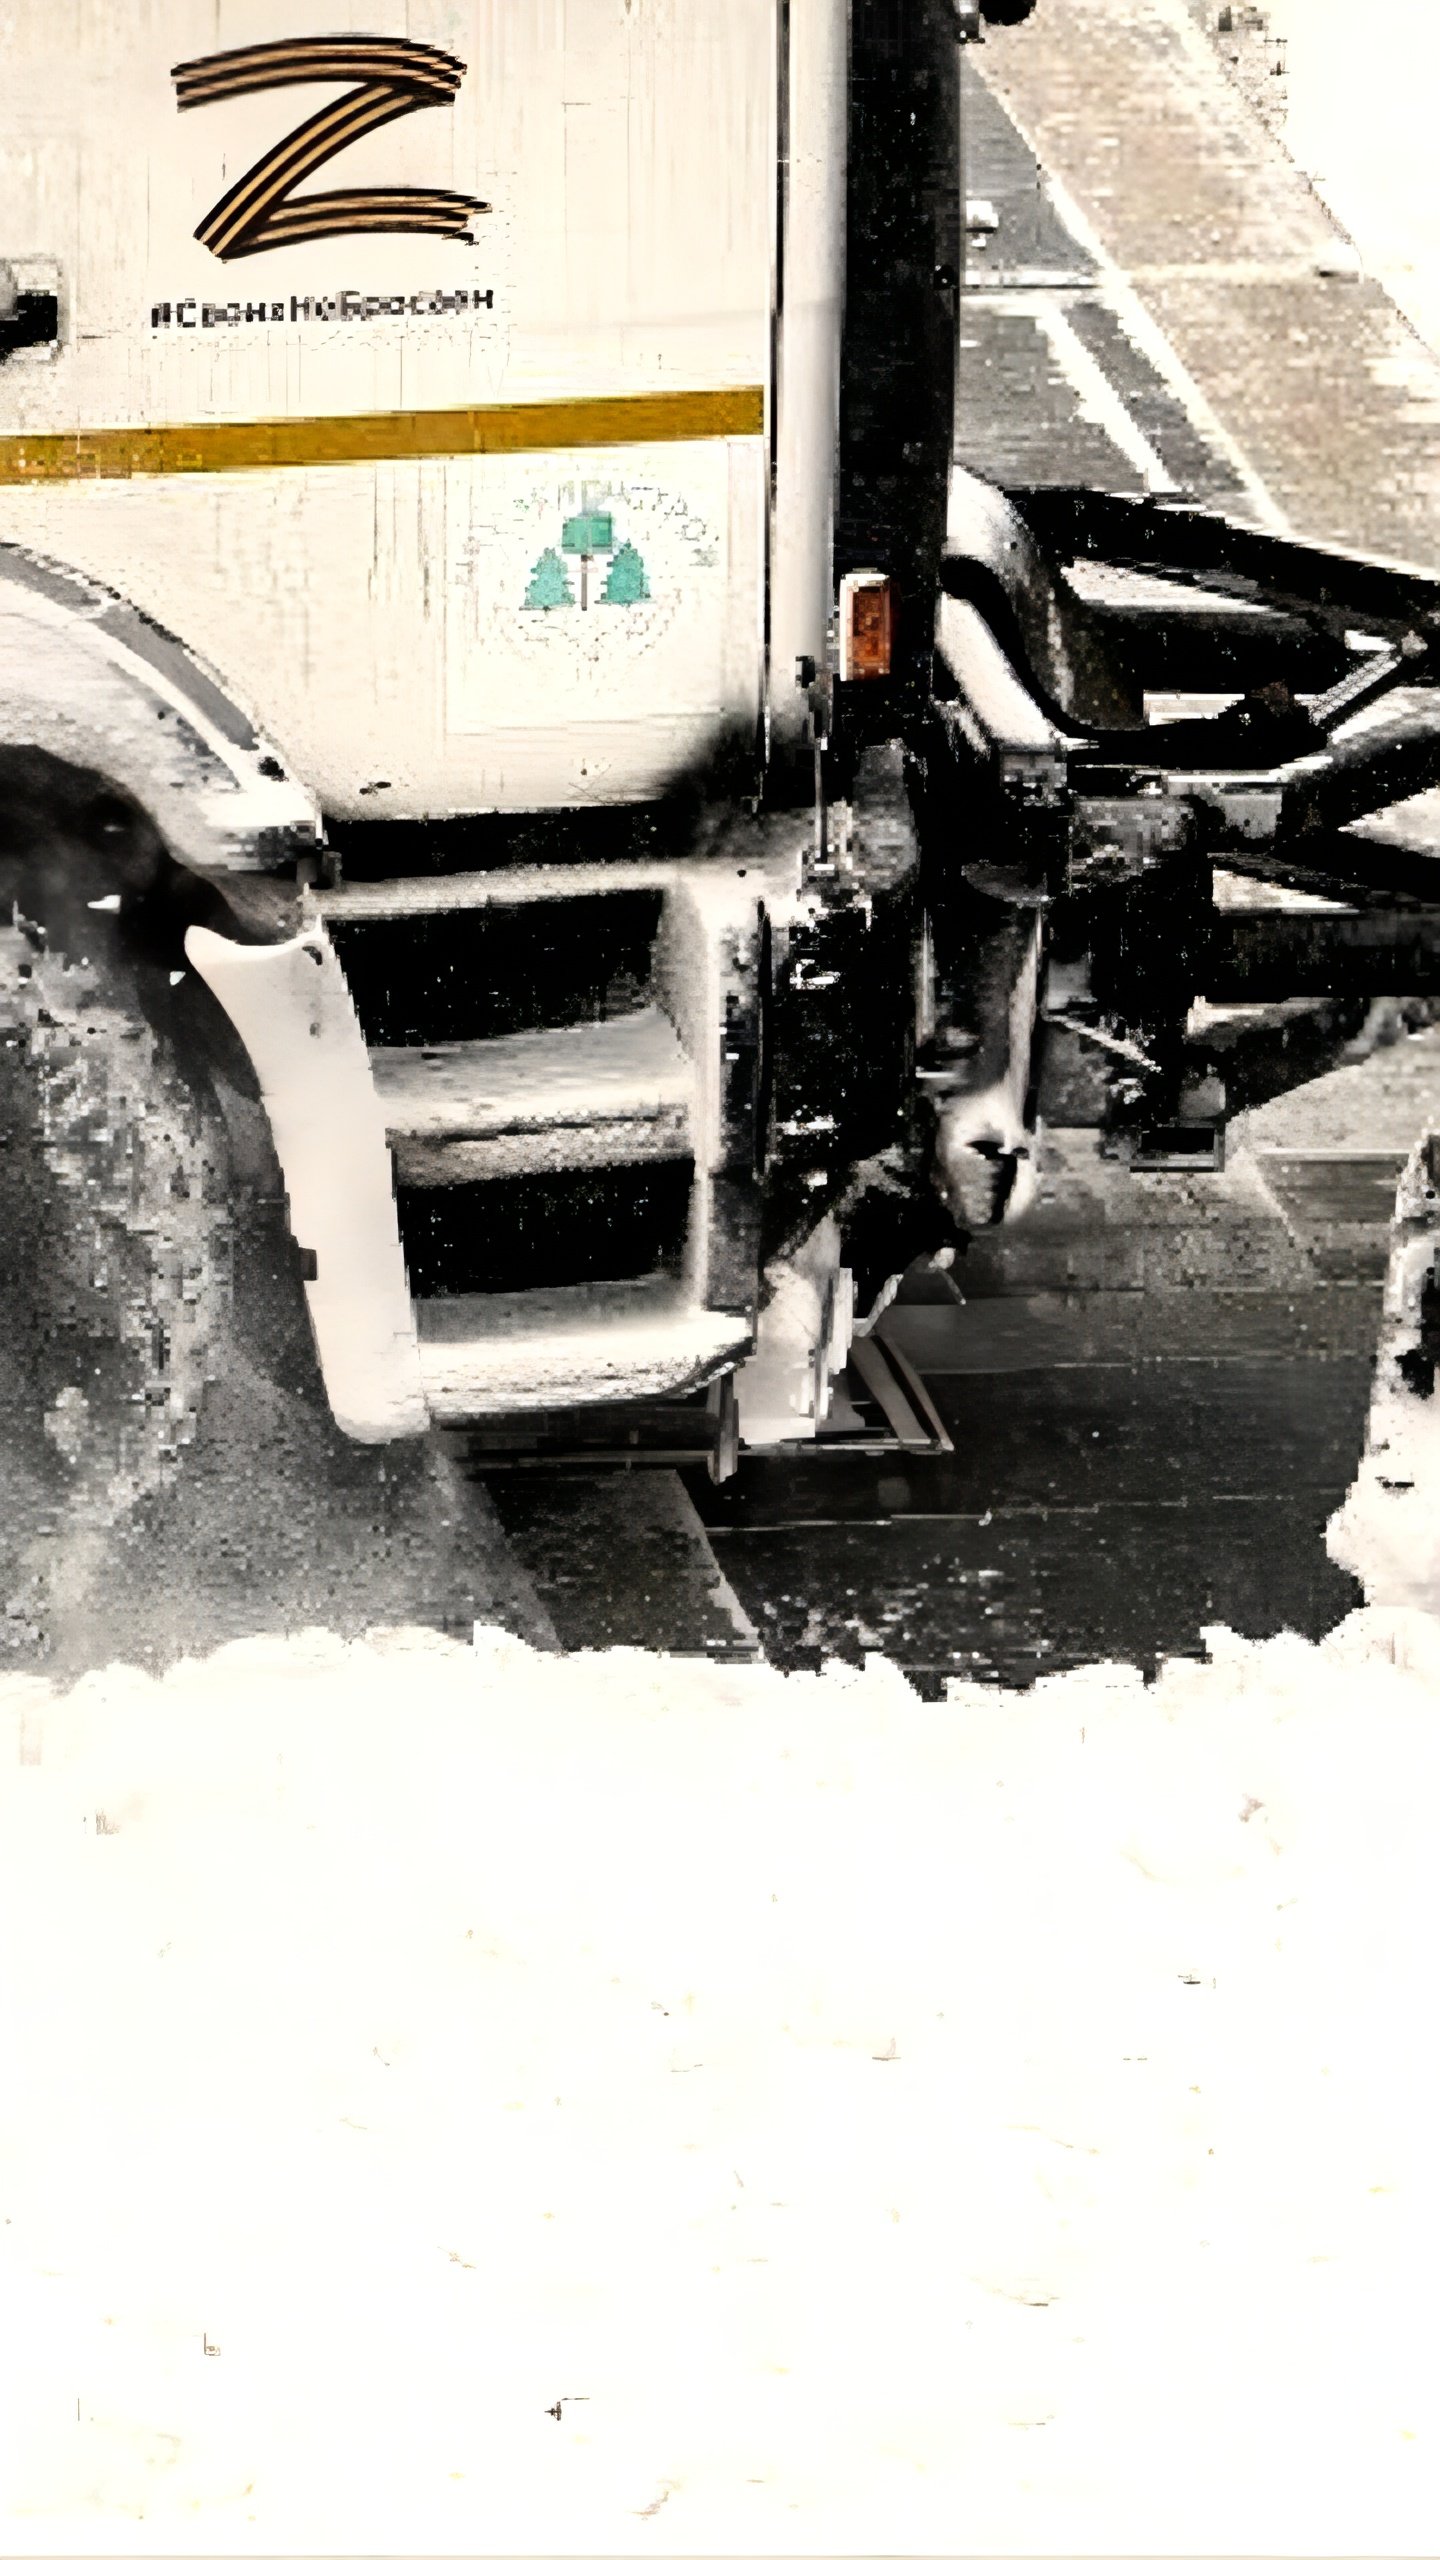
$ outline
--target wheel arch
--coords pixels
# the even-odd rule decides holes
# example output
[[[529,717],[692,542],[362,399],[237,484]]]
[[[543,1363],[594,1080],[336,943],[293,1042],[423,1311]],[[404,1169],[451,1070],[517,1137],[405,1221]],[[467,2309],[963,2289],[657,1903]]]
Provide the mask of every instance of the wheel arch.
[[[0,747],[34,748],[68,765],[102,774],[146,811],[177,861],[203,873],[283,870],[324,841],[319,805],[217,677],[187,645],[102,583],[12,543],[0,543]]]

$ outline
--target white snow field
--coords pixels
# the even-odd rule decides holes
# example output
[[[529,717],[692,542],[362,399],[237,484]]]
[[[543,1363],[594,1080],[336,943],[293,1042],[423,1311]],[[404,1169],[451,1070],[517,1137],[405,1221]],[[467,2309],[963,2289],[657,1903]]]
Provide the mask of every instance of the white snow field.
[[[884,1663],[807,1677],[622,1654],[557,1658],[481,1629],[472,1648],[420,1633],[244,1642],[156,1681],[117,1668],[59,1696],[35,1679],[4,1682],[3,2497],[5,2549],[30,2553],[1434,2552],[1440,2485],[1434,1965],[1440,1938],[1440,1621],[1372,1608],[1320,1645],[1213,1636],[1211,1662],[1081,1672],[1015,1697],[965,1688],[927,1705]]]

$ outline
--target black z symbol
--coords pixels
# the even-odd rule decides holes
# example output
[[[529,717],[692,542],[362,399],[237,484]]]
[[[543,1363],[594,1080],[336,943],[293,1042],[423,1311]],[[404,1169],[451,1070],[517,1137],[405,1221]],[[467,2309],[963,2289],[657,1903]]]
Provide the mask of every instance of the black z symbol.
[[[406,114],[454,99],[465,65],[446,53],[404,40],[353,36],[318,40],[290,39],[237,49],[174,66],[172,74],[181,111],[255,91],[299,83],[354,82],[348,94],[301,123],[252,166],[203,218],[194,236],[224,261],[283,246],[356,232],[424,233],[469,242],[471,218],[491,208],[474,197],[438,189],[408,187],[352,189],[295,197],[293,191],[304,178],[360,136]]]

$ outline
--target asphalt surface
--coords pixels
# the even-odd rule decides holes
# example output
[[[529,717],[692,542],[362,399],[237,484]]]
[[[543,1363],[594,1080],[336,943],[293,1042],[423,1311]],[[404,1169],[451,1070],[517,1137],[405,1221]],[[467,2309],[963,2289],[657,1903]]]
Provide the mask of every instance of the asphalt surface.
[[[1329,214],[1223,66],[1183,0],[1044,0],[1027,27],[994,35],[982,49],[985,86],[1030,145],[1100,254],[1113,293],[1153,328],[1208,418],[1298,533],[1433,567],[1440,559],[1440,453],[1433,430],[1440,369],[1375,282],[1328,273],[1339,236]]]
[[[545,1484],[472,1482],[442,1449],[357,1451],[332,1429],[301,1341],[238,1355],[212,1389],[183,1467],[11,1629],[10,1660],[71,1673],[119,1656],[155,1666],[241,1635],[412,1622],[464,1633],[480,1617],[561,1647],[624,1643],[805,1665],[882,1648],[928,1689],[953,1672],[1018,1683],[1072,1662],[1198,1650],[1206,1623],[1321,1634],[1358,1596],[1324,1555],[1323,1532],[1360,1454],[1394,1172],[1422,1121],[1440,1109],[1440,1057],[1425,1036],[1258,1115],[1217,1177],[1129,1176],[1075,1132],[1051,1141],[1040,1207],[969,1256],[962,1307],[938,1284],[912,1288],[886,1323],[926,1377],[956,1446],[948,1458],[799,1456],[748,1462],[728,1488],[670,1475]],[[1434,418],[1440,371],[1372,286],[1323,277],[1330,221],[1173,0],[1045,0],[1028,28],[994,32],[968,63],[969,190],[997,219],[969,262],[957,455],[1003,481],[1182,490],[1227,511],[1428,563],[1440,558]]]

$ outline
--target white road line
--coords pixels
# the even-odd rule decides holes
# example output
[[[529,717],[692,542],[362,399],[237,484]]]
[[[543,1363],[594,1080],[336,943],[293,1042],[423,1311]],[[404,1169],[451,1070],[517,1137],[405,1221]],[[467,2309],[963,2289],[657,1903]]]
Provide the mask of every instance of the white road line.
[[[1318,273],[1315,258],[1293,257],[1282,260],[1219,260],[1148,262],[1124,271],[1129,284],[1137,289],[1149,284],[1197,283],[1287,285],[1313,281]],[[987,272],[972,251],[965,268],[965,291],[970,297],[988,297],[992,292],[1062,291],[1073,299],[1108,298],[1113,270],[1093,274],[1077,265],[1043,268],[1036,266],[1007,270],[1002,256]],[[1169,360],[1172,366],[1176,360],[1172,349]]]
[[[1129,282],[1138,289],[1148,283],[1219,283],[1229,285],[1290,285],[1313,282],[1322,271],[1317,261],[1326,253],[1318,250],[1313,256],[1300,256],[1279,260],[1205,260],[1185,262],[1162,261],[1137,264],[1128,271]],[[1337,240],[1333,248],[1343,252],[1348,244]]]
[[[1168,386],[1197,431],[1224,455],[1240,482],[1260,525],[1282,535],[1291,530],[1286,516],[1169,341],[1128,276],[1090,229],[1085,216],[1053,174],[1043,173],[1055,212],[1096,260],[1104,281],[1105,297],[1133,346]]]
[[[1082,417],[1099,428],[1140,475],[1148,492],[1165,495],[1177,494],[1179,486],[1152,443],[1137,424],[1108,375],[1078,335],[1062,303],[1047,296],[1028,304],[1060,367],[1077,396]]]

